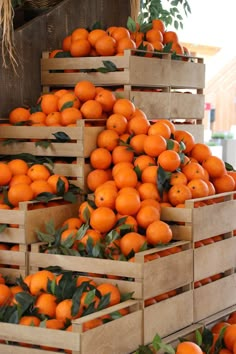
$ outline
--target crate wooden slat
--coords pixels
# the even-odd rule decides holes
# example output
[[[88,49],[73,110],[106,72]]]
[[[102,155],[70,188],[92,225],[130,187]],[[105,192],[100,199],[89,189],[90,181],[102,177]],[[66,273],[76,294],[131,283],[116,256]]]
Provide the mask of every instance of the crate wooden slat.
[[[32,202],[23,202],[19,204],[19,210],[0,210],[0,223],[7,224],[16,224],[19,228],[8,227],[0,233],[0,241],[5,242],[26,244],[30,244],[38,241],[35,230],[44,228],[45,223],[53,219],[55,223],[55,227],[59,227],[61,224],[61,222],[67,218],[77,215],[78,207],[80,201],[78,196],[78,203],[70,204],[63,204],[55,206],[51,206],[39,209],[29,210],[29,206],[32,205]]]
[[[195,289],[194,288],[193,295],[194,321],[194,322],[198,322],[223,310],[236,304],[236,274],[233,273],[213,282]]]
[[[41,61],[41,84],[44,86],[74,86],[77,82],[82,80],[86,77],[96,85],[124,85],[157,87],[160,86],[168,86],[180,88],[197,88],[202,89],[205,85],[205,66],[202,59],[196,58],[195,62],[186,62],[179,60],[171,60],[171,53],[160,53],[161,58],[154,57],[149,58],[132,54],[131,50],[126,50],[124,56],[73,58],[57,58],[49,59],[49,54],[44,51]],[[79,72],[67,73],[55,72],[56,69],[58,71],[70,69],[75,70],[97,69],[104,66],[103,61],[111,61],[119,69],[123,69],[123,71],[113,72],[109,72],[105,74],[98,72]]]
[[[119,353],[128,353],[136,349],[136,346],[142,344],[142,312],[139,308],[137,301],[130,300],[122,303],[73,321],[73,331],[71,332],[60,330],[54,330],[37,327],[27,327],[27,332],[24,326],[6,323],[0,323],[1,339],[15,342],[26,343],[39,346],[41,345],[63,349],[68,349],[80,354],[87,354],[98,353],[102,354],[106,352]],[[123,308],[130,308],[130,313],[125,316],[102,325],[86,332],[82,332],[82,324],[87,321],[116,311]],[[0,344],[0,351],[6,353],[11,353],[16,352],[28,354],[41,354],[50,353],[52,352],[37,348],[20,347],[12,344]],[[129,336],[126,335],[128,331]]]
[[[30,271],[32,272],[41,267],[43,268],[56,265],[68,270],[72,270],[85,273],[94,273],[102,275],[106,275],[117,276],[121,278],[133,279],[133,281],[125,280],[115,279],[121,290],[132,291],[135,299],[145,300],[168,291],[190,284],[193,280],[193,250],[189,246],[189,242],[174,242],[173,244],[165,247],[157,248],[146,251],[140,252],[135,255],[136,262],[115,261],[106,259],[99,259],[88,257],[78,257],[39,253],[39,245],[35,244],[31,246],[31,252],[29,252],[29,263]],[[155,253],[159,250],[167,249],[176,246],[182,247],[182,251],[165,257],[161,257],[157,259],[144,263],[144,255]]]
[[[215,195],[208,197],[193,199],[186,201],[185,208],[164,207],[161,211],[161,219],[165,221],[178,222],[185,222],[185,225],[174,225],[172,229],[174,235],[174,239],[181,239],[197,241],[221,234],[231,232],[236,229],[236,200],[234,199],[235,192],[228,192]],[[222,202],[195,208],[194,207],[194,202],[202,201],[206,201],[210,199],[216,199],[221,197],[225,200]]]

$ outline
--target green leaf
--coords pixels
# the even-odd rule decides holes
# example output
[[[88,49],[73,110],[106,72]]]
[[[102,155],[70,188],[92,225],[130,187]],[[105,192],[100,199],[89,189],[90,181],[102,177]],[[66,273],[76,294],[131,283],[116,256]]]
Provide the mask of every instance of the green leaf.
[[[50,234],[55,235],[56,232],[54,220],[53,219],[49,220],[45,225],[45,228],[46,232]]]
[[[111,293],[108,293],[102,296],[101,295],[100,293],[100,299],[97,309],[99,311],[107,307],[108,307],[109,303],[110,303],[110,299]],[[96,290],[96,294],[100,291]]]
[[[35,199],[36,200],[47,203],[48,202],[54,198],[55,198],[58,196],[52,193],[47,192],[43,192],[43,193],[38,194]]]
[[[37,141],[35,142],[35,146],[38,147],[38,146],[41,147],[45,148],[45,149],[49,147],[51,145],[51,141],[40,140],[42,141]]]
[[[65,182],[59,177],[57,182],[56,189],[56,194],[59,196],[63,196],[65,193]]]
[[[226,170],[229,171],[236,171],[232,165],[227,162],[224,162]]]
[[[222,328],[221,329],[219,335],[219,336],[216,341],[214,347],[214,354],[218,354],[220,351],[224,346],[224,335],[227,327],[226,326]]]
[[[130,32],[136,32],[136,23],[129,15],[127,22],[127,27]]]
[[[0,233],[1,233],[9,226],[7,224],[0,224]]]
[[[53,57],[56,58],[64,58],[71,57],[71,55],[69,51],[64,51],[56,53],[57,54]]]
[[[71,248],[74,243],[75,239],[74,234],[72,233],[70,234],[69,234],[67,238],[65,240],[61,240],[61,245],[65,247],[66,248]]]
[[[200,347],[202,344],[202,335],[200,331],[198,330],[196,330],[195,334],[196,340],[196,345],[197,343]]]
[[[167,150],[173,150],[174,146],[174,141],[172,139],[168,139],[166,140],[167,144]]]
[[[160,166],[159,165],[158,170],[157,187],[160,195],[162,198],[164,191],[164,190],[168,190],[170,187],[170,183],[169,183],[171,175],[171,173],[166,171]]]
[[[71,141],[71,138],[64,132],[55,132],[57,133],[52,133],[52,134],[56,139],[57,142],[59,142],[63,143]]]
[[[122,293],[121,296],[121,302],[125,302],[124,301],[132,299],[133,297],[134,292],[128,292],[126,293]]]
[[[152,23],[144,23],[142,24],[141,24],[140,28],[140,32],[145,33],[152,28]]]
[[[64,103],[60,110],[61,113],[64,109],[73,107],[74,103],[73,101],[69,101],[65,103]]]
[[[106,73],[110,72],[114,72],[118,71],[117,67],[116,66],[113,62],[109,61],[103,61],[103,63],[104,67],[100,67],[96,69],[97,72]]]
[[[34,301],[35,303],[35,298],[31,295],[29,293],[22,291],[24,292],[20,292],[15,295],[15,298],[18,304],[17,304],[19,319],[32,305],[33,307]]]
[[[53,244],[55,241],[55,236],[49,233],[44,233],[38,230],[36,230],[36,234],[39,241],[44,242],[48,242],[46,243]]]
[[[153,354],[153,352],[149,346],[150,345],[139,345],[139,346],[136,352],[134,353],[137,354]]]
[[[203,352],[204,350],[207,354],[208,353],[213,344],[213,340],[214,340],[213,334],[210,330],[205,327],[204,328],[202,332],[202,346]]]

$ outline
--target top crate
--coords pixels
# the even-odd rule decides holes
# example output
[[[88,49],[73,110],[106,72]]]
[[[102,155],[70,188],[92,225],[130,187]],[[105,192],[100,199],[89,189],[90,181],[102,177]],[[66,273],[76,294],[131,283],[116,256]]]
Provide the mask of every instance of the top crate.
[[[53,87],[66,86],[70,87],[82,80],[89,80],[96,85],[112,86],[123,85],[127,85],[143,87],[170,87],[178,89],[203,89],[205,86],[205,66],[202,58],[191,57],[190,61],[176,60],[171,60],[171,53],[159,53],[157,57],[147,57],[134,55],[141,51],[134,51],[126,50],[123,56],[92,57],[80,58],[49,58],[49,52],[44,52],[41,61],[41,82],[42,86],[55,86]],[[105,74],[96,70],[104,66],[104,61],[110,61],[116,66],[117,71],[105,73]],[[71,69],[75,72],[64,72]]]

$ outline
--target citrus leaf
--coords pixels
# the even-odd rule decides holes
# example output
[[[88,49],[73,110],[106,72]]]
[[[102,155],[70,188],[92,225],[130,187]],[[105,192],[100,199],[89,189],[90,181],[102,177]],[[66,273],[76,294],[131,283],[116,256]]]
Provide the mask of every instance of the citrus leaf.
[[[53,219],[49,220],[45,225],[45,228],[46,232],[50,234],[55,235],[56,232],[54,220]]]
[[[47,192],[43,192],[43,193],[38,194],[35,199],[36,200],[47,203],[48,202],[54,198],[58,196],[52,193]]]
[[[62,143],[71,141],[71,138],[64,132],[55,132],[57,133],[52,133],[52,134],[56,139],[58,142],[62,142]]]
[[[127,22],[127,27],[130,32],[135,32],[136,30],[136,23],[129,15]]]
[[[19,318],[34,304],[35,300],[35,298],[31,295],[29,293],[22,291],[24,292],[20,292],[15,295],[15,298],[18,304],[17,305]]]
[[[76,196],[73,192],[69,191],[67,192],[63,195],[64,202],[65,201],[69,202],[73,204],[77,202],[78,199],[77,194]]]
[[[124,301],[132,299],[134,292],[128,292],[130,293],[126,292],[128,293],[122,293],[121,296],[121,302],[125,302]]]
[[[158,168],[157,185],[158,190],[161,197],[163,196],[164,190],[168,190],[170,187],[170,185],[169,180],[170,182],[171,173],[166,171],[160,166]]]
[[[84,236],[89,228],[89,224],[85,223],[86,224],[82,224],[80,228],[78,230],[76,234],[76,238],[74,239],[79,240],[81,240]]]
[[[103,309],[109,306],[111,293],[108,293],[106,294],[102,296],[101,295],[100,293],[100,299],[97,309],[98,311]],[[96,291],[96,293],[98,292],[100,291]]]
[[[0,224],[0,233],[1,233],[9,226],[7,224]]]
[[[202,344],[202,336],[200,331],[198,330],[196,330],[195,334],[196,340],[196,345],[197,343],[200,347]]]
[[[47,233],[44,233],[38,230],[36,230],[36,233],[38,240],[42,242],[46,242],[50,244],[50,245],[54,243],[55,241],[55,236]]]
[[[59,177],[57,182],[56,189],[56,194],[59,196],[63,196],[65,193],[65,182]]]
[[[55,54],[54,58],[64,58],[71,57],[71,55],[69,51],[61,51],[63,52],[59,52]]]
[[[37,141],[35,142],[35,146],[38,147],[39,146],[40,147],[47,148],[52,144],[50,143],[52,142],[48,141],[40,140],[42,141]]]
[[[229,171],[236,171],[232,165],[227,162],[224,162],[226,170]]]
[[[60,112],[67,108],[69,108],[73,107],[74,102],[72,101],[67,101],[69,102],[65,102],[62,107],[61,106]]]

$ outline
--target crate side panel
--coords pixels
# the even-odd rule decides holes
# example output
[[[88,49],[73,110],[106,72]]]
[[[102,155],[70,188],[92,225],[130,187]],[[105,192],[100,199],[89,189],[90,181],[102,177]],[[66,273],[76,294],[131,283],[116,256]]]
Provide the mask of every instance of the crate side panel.
[[[171,63],[171,85],[172,87],[183,88],[196,88],[201,89],[205,87],[205,65],[201,63],[184,62],[179,60],[172,60]]]
[[[186,327],[193,323],[193,295],[191,290],[186,292],[178,295],[153,305],[149,306],[144,309],[144,343],[146,344],[151,343],[157,332],[161,337],[165,337]]]
[[[204,95],[200,94],[177,93],[176,93],[172,92],[174,93],[171,93],[171,107],[170,118],[174,119],[178,119],[182,118],[183,119],[197,119],[202,120],[204,117],[204,101],[205,103]]]

